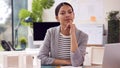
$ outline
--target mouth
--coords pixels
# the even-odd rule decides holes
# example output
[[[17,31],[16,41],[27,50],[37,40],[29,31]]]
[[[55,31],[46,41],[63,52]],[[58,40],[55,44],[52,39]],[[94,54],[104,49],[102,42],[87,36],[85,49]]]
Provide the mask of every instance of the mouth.
[[[66,22],[71,22],[73,20],[71,19],[65,19]]]

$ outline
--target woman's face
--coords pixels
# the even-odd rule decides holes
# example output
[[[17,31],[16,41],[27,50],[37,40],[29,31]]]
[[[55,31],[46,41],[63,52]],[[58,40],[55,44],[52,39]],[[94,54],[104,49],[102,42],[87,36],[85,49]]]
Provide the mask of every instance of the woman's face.
[[[68,23],[72,23],[74,18],[74,13],[71,7],[67,5],[63,5],[60,9],[58,13],[58,17],[57,15],[56,18],[60,23],[62,26],[66,26]]]

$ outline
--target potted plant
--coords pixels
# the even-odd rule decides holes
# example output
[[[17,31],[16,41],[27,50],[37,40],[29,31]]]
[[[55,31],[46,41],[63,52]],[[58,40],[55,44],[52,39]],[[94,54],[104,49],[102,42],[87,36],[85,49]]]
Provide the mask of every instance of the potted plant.
[[[32,3],[32,7],[31,5],[32,9],[33,10],[29,11],[26,9],[21,9],[19,13],[19,19],[21,20],[21,24],[27,26],[25,25],[30,26],[32,27],[32,23],[30,22],[42,22],[42,18],[43,12],[44,9],[48,9],[52,7],[54,3],[54,0],[33,0]],[[32,20],[26,23],[25,20],[27,17],[31,18]]]
[[[108,43],[116,43],[120,42],[120,17],[118,16],[119,12],[120,11],[110,11],[108,15]]]
[[[22,21],[20,23],[25,26],[28,26],[28,44],[30,48],[34,48],[32,46],[34,45],[30,42],[33,42],[33,36],[32,38],[33,34],[32,36],[33,31],[32,28],[29,27],[33,27],[33,22],[42,22],[42,18],[43,12],[44,9],[48,9],[53,6],[54,2],[54,0],[32,0],[32,7],[31,5],[32,9],[33,10],[29,11],[26,9],[21,9],[19,13],[19,19]]]
[[[43,12],[44,9],[48,9],[52,7],[54,3],[54,0],[33,0],[32,5],[32,10],[31,17],[33,20],[33,22],[42,22],[42,18]]]
[[[20,37],[19,39],[20,45],[22,49],[25,49],[27,44],[27,40],[26,37]]]
[[[18,14],[20,21],[19,23],[22,25],[27,26],[31,25],[29,24],[31,23],[27,23],[25,22],[25,18],[26,18],[31,15],[31,12],[25,9],[21,9],[19,12],[19,16]]]

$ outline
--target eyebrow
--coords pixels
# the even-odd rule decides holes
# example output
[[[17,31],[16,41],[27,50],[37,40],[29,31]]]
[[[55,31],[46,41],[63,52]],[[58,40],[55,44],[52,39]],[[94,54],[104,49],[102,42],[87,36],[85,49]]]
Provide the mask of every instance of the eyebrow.
[[[68,9],[68,11],[74,11],[72,9]],[[61,10],[60,12],[65,12],[65,10]]]

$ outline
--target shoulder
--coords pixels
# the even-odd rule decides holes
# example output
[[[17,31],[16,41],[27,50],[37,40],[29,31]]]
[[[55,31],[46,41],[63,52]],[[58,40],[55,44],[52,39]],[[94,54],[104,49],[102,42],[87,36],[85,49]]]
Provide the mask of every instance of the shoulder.
[[[49,31],[54,31],[58,30],[60,26],[54,26],[56,27],[52,27],[47,30]]]
[[[47,30],[47,32],[52,33],[54,33],[58,31],[60,26],[54,26],[56,27],[52,27]]]
[[[88,34],[87,34],[81,30],[77,29],[76,31],[76,35],[81,37],[85,37],[88,38]]]
[[[78,41],[79,47],[81,43],[82,44],[84,44],[82,43],[87,44],[88,39],[88,35],[84,32],[80,30],[77,30],[76,33],[76,37]]]
[[[55,31],[54,30],[58,29],[59,26],[54,26],[56,27],[52,27],[47,30],[51,31]]]

